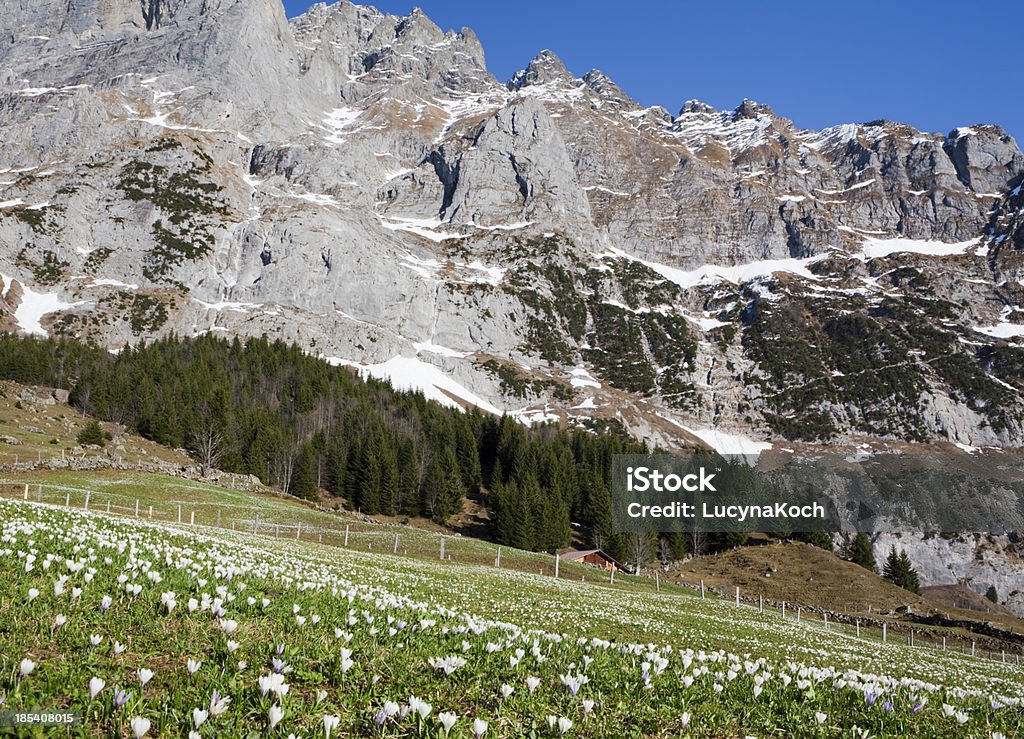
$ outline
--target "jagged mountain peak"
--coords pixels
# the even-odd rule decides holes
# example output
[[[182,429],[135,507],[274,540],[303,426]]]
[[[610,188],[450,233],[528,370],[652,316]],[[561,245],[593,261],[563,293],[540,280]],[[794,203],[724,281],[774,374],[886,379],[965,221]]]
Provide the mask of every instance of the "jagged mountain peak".
[[[484,51],[476,34],[470,29],[443,31],[418,7],[407,15],[391,15],[344,0],[331,6],[319,7],[293,19],[291,24],[304,56],[306,74],[323,93],[329,95],[341,88],[343,100],[372,99],[393,90],[396,98],[404,97],[406,91],[419,88],[421,95],[480,93],[497,87],[498,83],[487,69]]]
[[[445,38],[445,32],[438,26],[417,6],[406,16],[400,18],[395,27],[396,38],[415,37],[415,43],[437,43]]]
[[[753,119],[759,116],[769,116],[774,117],[774,112],[770,106],[748,99],[744,99],[741,103],[733,112],[734,119]]]
[[[679,111],[679,116],[692,113],[707,114],[714,114],[718,112],[713,106],[696,99],[691,99],[686,101]]]
[[[539,52],[524,69],[517,71],[508,83],[508,89],[513,90],[518,90],[528,86],[545,84],[555,82],[576,83],[577,79],[566,67],[560,58],[553,51],[546,49]]]
[[[585,74],[582,79],[587,86],[604,100],[619,106],[624,110],[635,110],[642,107],[607,75],[599,69],[592,69]]]

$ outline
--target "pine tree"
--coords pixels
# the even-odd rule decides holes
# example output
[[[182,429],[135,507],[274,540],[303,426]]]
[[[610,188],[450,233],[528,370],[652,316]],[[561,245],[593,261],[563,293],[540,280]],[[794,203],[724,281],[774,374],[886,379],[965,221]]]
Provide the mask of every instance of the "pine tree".
[[[93,419],[81,430],[77,436],[77,442],[81,445],[105,446],[105,438],[102,428],[97,420]]]
[[[987,590],[985,596],[990,602],[997,604],[999,603],[999,598],[997,590],[995,585],[990,585]]]
[[[858,532],[852,541],[848,544],[845,555],[845,558],[873,572],[877,572],[877,567],[870,538],[866,532]]]
[[[443,453],[440,461],[443,472],[441,484],[437,492],[437,497],[432,516],[435,521],[443,522],[451,516],[461,511],[464,489],[455,451],[452,446],[448,446]]]
[[[345,496],[345,487],[346,469],[348,462],[348,451],[343,437],[339,432],[331,438],[328,444],[327,452],[325,488],[337,496]]]
[[[381,473],[379,440],[376,434],[370,433],[361,443],[354,475],[356,483],[355,503],[360,511],[367,514],[375,514],[380,512]]]
[[[883,577],[898,586],[919,595],[920,589],[919,578],[906,551],[902,549],[898,555],[894,546],[891,547],[883,568]]]
[[[314,466],[314,453],[311,445],[306,445],[302,450],[295,465],[291,487],[291,493],[295,496],[309,500],[315,500],[317,496],[317,490]]]
[[[480,457],[477,441],[468,421],[458,423],[456,434],[456,447],[458,467],[461,473],[464,486],[467,495],[474,496],[478,494],[482,485],[482,477]]]
[[[916,594],[920,594],[920,583],[918,574],[905,550],[902,550],[899,558],[899,570],[901,582],[897,583],[902,587]]]
[[[397,511],[397,504],[399,496],[399,474],[396,450],[394,443],[390,435],[384,434],[380,438],[379,457],[379,489],[378,493],[379,511],[387,515],[394,515]]]
[[[882,573],[883,578],[895,583],[899,575],[899,558],[894,545],[892,545],[884,563]]]
[[[601,549],[607,549],[614,533],[612,517],[612,499],[610,491],[603,482],[597,481],[589,491],[585,520],[590,529],[591,540],[595,547]]]
[[[516,489],[516,494],[513,500],[513,535],[510,544],[517,548],[530,551],[535,549],[537,537],[533,509],[528,491]]]
[[[508,488],[500,483],[493,487],[488,496],[489,509],[491,513],[492,531],[494,538],[500,543],[506,545],[512,545],[515,534],[515,510],[513,504],[514,492],[514,482]]]

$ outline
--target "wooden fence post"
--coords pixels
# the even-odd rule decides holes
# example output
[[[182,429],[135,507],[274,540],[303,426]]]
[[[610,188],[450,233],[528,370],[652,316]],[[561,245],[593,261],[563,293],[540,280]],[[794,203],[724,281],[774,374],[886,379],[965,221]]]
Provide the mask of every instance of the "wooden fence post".
[[[740,600],[740,589],[737,585],[735,588],[735,604],[739,606]]]
[[[89,507],[90,497],[91,493],[87,491],[86,493],[84,506],[84,510],[88,511]]]
[[[887,623],[883,622],[882,627],[882,638],[883,642],[887,642]]]
[[[445,540],[443,536],[440,539],[440,560],[443,561],[445,560]]]
[[[393,551],[394,554],[397,554],[399,545],[399,535],[397,532],[395,535]]]
[[[558,556],[557,552],[555,552],[554,557],[554,577],[557,579],[559,576],[559,565],[560,559]]]
[[[346,525],[345,529],[344,540],[344,546],[347,547],[349,542],[349,525]]]
[[[139,499],[136,500],[135,511],[135,516],[138,517],[139,515],[139,511],[140,503]]]
[[[500,568],[501,566],[501,547],[499,544],[497,551],[495,562],[495,567]]]
[[[195,514],[194,510],[190,512],[190,525],[194,525]]]
[[[703,599],[705,599],[705,585],[703,580],[700,581],[701,597]]]

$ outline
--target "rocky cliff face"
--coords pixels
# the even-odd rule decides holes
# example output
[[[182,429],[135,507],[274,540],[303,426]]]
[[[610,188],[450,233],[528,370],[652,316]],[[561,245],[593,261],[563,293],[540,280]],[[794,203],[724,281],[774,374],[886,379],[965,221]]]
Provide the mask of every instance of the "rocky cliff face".
[[[689,100],[677,114],[641,106],[599,70],[577,79],[552,52],[543,52],[505,85],[492,77],[473,31],[444,32],[419,11],[400,18],[346,2],[317,7],[288,23],[278,0],[23,2],[0,20],[0,272],[3,321],[37,333],[91,337],[114,348],[171,331],[278,336],[449,402],[512,411],[527,421],[557,419],[581,425],[619,424],[664,446],[703,442],[747,451],[771,442],[894,446],[916,441],[1018,447],[1024,438],[1021,267],[1021,151],[999,127],[978,124],[940,136],[886,120],[807,132],[765,106],[747,101],[728,112]]]
[[[997,126],[975,124],[941,136],[886,120],[805,131],[764,105],[745,101],[729,112],[688,100],[674,116],[663,108],[644,108],[597,69],[578,79],[548,50],[504,84],[492,77],[473,31],[444,32],[419,11],[400,18],[346,2],[316,6],[289,24],[278,0],[20,1],[0,19],[0,326],[43,334],[88,337],[114,349],[172,331],[277,336],[445,402],[513,412],[526,422],[554,420],[591,427],[617,424],[664,447],[700,443],[742,451],[817,444],[903,448],[915,443],[1015,447],[1024,443],[1024,295],[1024,159],[1015,142]],[[880,538],[877,547],[906,546],[927,583],[963,580],[981,593],[993,583],[1007,604],[1021,610],[1019,564],[1012,541]]]

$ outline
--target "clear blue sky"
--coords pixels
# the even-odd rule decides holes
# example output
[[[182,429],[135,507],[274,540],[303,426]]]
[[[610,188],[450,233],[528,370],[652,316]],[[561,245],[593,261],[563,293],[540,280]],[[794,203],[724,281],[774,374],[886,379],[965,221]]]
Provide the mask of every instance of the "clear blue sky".
[[[406,14],[417,4],[443,29],[470,27],[481,37],[491,71],[504,82],[543,48],[553,49],[577,76],[599,67],[643,105],[661,105],[675,113],[687,99],[698,98],[719,108],[733,108],[745,97],[768,104],[800,126],[811,128],[884,118],[906,122],[924,130],[946,132],[958,125],[998,122],[1024,146],[1024,98],[1019,70],[1020,36],[1024,23],[1024,1],[990,0],[975,5],[961,0],[858,0],[849,3],[830,0],[635,0],[629,1],[503,0],[381,0],[369,3],[386,12]],[[284,0],[289,17],[300,13],[311,4],[303,0]]]

